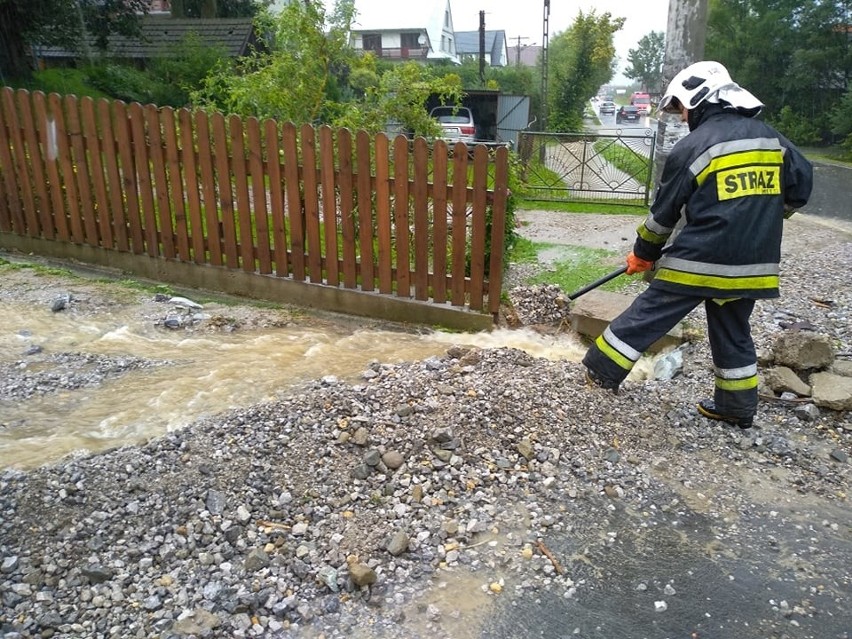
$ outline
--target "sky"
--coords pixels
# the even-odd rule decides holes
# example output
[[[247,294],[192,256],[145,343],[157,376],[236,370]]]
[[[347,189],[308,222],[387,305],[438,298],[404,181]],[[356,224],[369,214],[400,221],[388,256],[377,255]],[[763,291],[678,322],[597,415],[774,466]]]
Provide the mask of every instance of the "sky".
[[[637,47],[640,39],[652,31],[666,32],[669,0],[550,0],[549,37],[567,29],[573,22],[580,10],[587,13],[594,9],[599,16],[608,11],[615,17],[626,17],[624,27],[613,36],[619,63],[619,71],[624,68],[629,50]],[[503,29],[506,33],[510,46],[516,45],[520,35],[522,45],[541,45],[543,32],[544,0],[450,0],[455,31],[468,31],[477,30],[479,26],[479,11],[484,9],[486,30]],[[621,74],[617,72],[614,83],[628,82]]]

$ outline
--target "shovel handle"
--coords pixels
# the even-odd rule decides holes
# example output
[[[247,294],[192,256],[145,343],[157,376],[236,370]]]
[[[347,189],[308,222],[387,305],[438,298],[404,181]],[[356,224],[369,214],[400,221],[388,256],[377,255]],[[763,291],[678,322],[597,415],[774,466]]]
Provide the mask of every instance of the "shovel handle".
[[[567,296],[569,300],[573,300],[582,295],[625,273],[627,270],[627,266],[623,266],[617,270],[612,272]]]

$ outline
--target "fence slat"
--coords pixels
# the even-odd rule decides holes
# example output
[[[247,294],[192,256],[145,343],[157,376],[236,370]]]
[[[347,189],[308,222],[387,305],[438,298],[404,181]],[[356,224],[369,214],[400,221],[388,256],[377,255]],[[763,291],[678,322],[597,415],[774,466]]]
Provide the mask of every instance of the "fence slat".
[[[414,277],[415,299],[426,301],[429,297],[428,283],[429,267],[429,244],[428,193],[426,179],[415,179],[413,188],[414,204],[414,234],[415,268]],[[426,140],[422,138],[417,138],[414,143],[414,176],[425,176],[428,172],[429,149]]]
[[[103,168],[100,138],[95,118],[94,103],[90,97],[86,96],[80,99],[80,105],[82,116],[82,127],[86,150],[89,160],[91,169],[90,173],[94,194],[98,232],[101,239],[101,247],[108,249],[113,248],[113,240],[111,224],[111,214]]]
[[[325,257],[326,283],[331,286],[339,286],[339,281],[337,206],[335,191],[334,158],[334,142],[332,130],[329,126],[322,126],[319,131],[320,143],[320,174],[323,214],[323,227],[325,242]]]
[[[256,240],[258,268],[260,273],[267,274],[272,273],[269,232],[267,200],[263,158],[263,146],[260,133],[260,126],[257,118],[249,118],[247,122],[249,165],[249,170],[251,182],[254,217],[256,228]]]
[[[113,245],[121,251],[129,251],[127,224],[121,187],[122,181],[120,176],[116,146],[116,133],[113,127],[109,101],[101,98],[97,103],[98,124],[102,135],[102,142],[103,162],[106,173],[106,185],[108,190],[109,204],[110,208],[108,218],[112,224]]]
[[[79,200],[77,192],[77,188],[65,122],[65,108],[62,99],[58,94],[53,93],[47,98],[56,123],[58,155],[61,169],[61,177],[67,204],[67,222],[66,227],[69,231],[68,239],[76,243],[83,243],[84,237],[79,210]]]
[[[145,253],[145,229],[143,223],[143,214],[140,205],[140,185],[139,174],[136,168],[136,156],[133,146],[133,119],[131,112],[123,102],[115,102],[114,107],[114,126],[116,134],[121,165],[122,182],[124,187],[124,191],[131,246],[133,253],[139,255]],[[147,159],[143,168],[147,172]],[[141,121],[141,117],[135,119]]]
[[[461,142],[455,144],[453,152],[452,222],[452,264],[451,303],[456,306],[463,306],[465,302],[466,244],[467,214],[467,176],[468,158],[466,149]]]
[[[174,110],[168,107],[162,109],[160,115],[165,145],[165,152],[171,207],[173,214],[173,225],[175,240],[175,253],[177,258],[184,261],[190,261],[189,241],[186,208],[186,199],[177,139],[178,135]]]
[[[379,133],[375,139],[375,163],[376,171],[375,188],[376,210],[376,230],[378,242],[378,266],[379,292],[385,294],[393,293],[393,278],[392,231],[390,197],[389,141],[385,134]]]
[[[474,310],[483,310],[483,298],[487,202],[488,160],[488,153],[485,145],[476,145],[474,149],[473,186],[473,204],[470,257],[470,292],[469,307]]]
[[[193,125],[191,112],[187,109],[183,108],[178,110],[178,118],[180,134],[180,153],[179,160],[183,170],[184,190],[188,212],[188,220],[192,259],[197,265],[206,263],[204,226],[202,221],[201,200],[199,178],[193,135]],[[188,254],[184,259],[190,260]]]
[[[51,204],[50,239],[56,238],[62,241],[68,241],[67,219],[58,162],[57,133],[54,119],[48,116],[47,99],[43,92],[37,91],[33,96],[35,111],[35,116],[38,126],[46,175],[46,180]]]
[[[508,191],[508,150],[504,147],[499,147],[495,155],[494,193],[492,203],[489,276],[488,281],[488,310],[493,314],[497,314],[500,308],[504,254],[506,214]]]
[[[279,130],[276,121],[269,119],[264,122],[265,141],[267,152],[267,167],[269,178],[270,197],[272,221],[272,243],[275,262],[275,274],[280,277],[286,277],[289,273],[287,249],[284,195],[284,186],[281,168],[281,164],[279,140]]]
[[[409,194],[409,150],[408,141],[405,136],[400,135],[395,138],[394,143],[394,217],[397,260],[396,269],[397,295],[407,298],[411,296],[410,267]]]
[[[13,228],[13,220],[15,216],[13,209],[20,206],[20,199],[14,180],[14,165],[11,159],[9,134],[5,116],[0,108],[0,176],[3,176],[0,180],[0,231],[9,233]],[[3,86],[0,91],[6,92],[12,89]]]
[[[38,235],[39,231],[46,238],[50,239],[54,236],[51,211],[51,202],[48,194],[42,148],[39,144],[38,134],[33,116],[33,100],[29,93],[20,89],[17,93],[17,98],[22,126],[27,147],[27,153],[30,163],[35,194],[36,220],[37,224],[34,235]]]
[[[371,161],[370,152],[370,139],[366,131],[359,131],[356,135],[357,189],[358,218],[359,226],[359,241],[361,288],[365,291],[373,291],[375,282],[373,248],[372,242],[373,234],[372,201]]]
[[[225,265],[231,268],[239,268],[239,259],[236,234],[235,212],[228,147],[224,115],[215,112],[210,118],[213,132],[213,146],[212,153],[215,158],[216,174],[216,180],[218,187],[221,222],[221,232],[224,244],[223,248]]]
[[[291,262],[293,269],[293,278],[297,281],[304,281],[305,277],[304,212],[300,189],[299,178],[297,132],[295,126],[291,123],[286,123],[283,128],[282,139],[284,154],[285,180],[287,199],[288,218],[290,223]]]
[[[92,246],[99,246],[100,242],[97,216],[92,195],[92,178],[88,156],[85,146],[80,118],[80,101],[74,95],[65,95],[65,101],[67,124],[67,132],[70,140],[74,167],[79,195],[80,211],[86,243]]]
[[[175,258],[174,232],[168,179],[166,171],[166,164],[162,131],[163,125],[158,108],[154,105],[146,105],[144,108],[146,121],[148,128],[149,149],[148,150],[154,178],[154,192],[156,200],[157,215],[161,253],[165,257],[169,259]]]
[[[343,283],[345,288],[354,289],[357,285],[356,233],[354,219],[354,193],[352,156],[353,150],[350,130],[342,129],[338,133],[338,151],[340,206],[343,251]]]
[[[9,189],[13,197],[15,197],[19,205],[17,209],[13,209],[13,228],[17,234],[38,236],[38,227],[31,182],[28,170],[26,166],[26,154],[14,97],[12,90],[3,90],[2,95],[2,107],[7,125],[7,133],[12,149],[9,164],[9,173],[13,176],[15,187]]]
[[[303,182],[305,227],[307,244],[308,273],[311,282],[323,282],[322,274],[321,239],[319,223],[318,181],[315,132],[312,126],[307,123],[301,126],[300,134],[302,153],[302,175]]]
[[[194,113],[195,126],[198,148],[198,161],[202,184],[204,219],[206,223],[206,247],[209,254],[209,263],[215,266],[223,265],[222,246],[223,242],[219,218],[219,211],[214,170],[214,160],[211,145],[209,119],[206,113],[200,110]]]
[[[433,261],[432,298],[437,303],[445,303],[447,299],[447,213],[448,209],[447,203],[448,148],[444,140],[437,140],[433,147],[433,184],[432,188],[433,200],[433,218],[432,249]]]
[[[247,272],[252,272],[256,270],[254,250],[254,242],[252,222],[252,209],[249,196],[245,149],[245,140],[241,118],[235,115],[231,115],[228,120],[231,144],[232,172],[236,193],[236,210],[239,245],[242,269]]]
[[[153,258],[159,255],[159,246],[153,188],[149,156],[147,136],[145,128],[145,116],[142,105],[138,103],[131,103],[128,108],[130,123],[138,190],[140,194],[141,210],[140,220],[145,240],[146,253]]]

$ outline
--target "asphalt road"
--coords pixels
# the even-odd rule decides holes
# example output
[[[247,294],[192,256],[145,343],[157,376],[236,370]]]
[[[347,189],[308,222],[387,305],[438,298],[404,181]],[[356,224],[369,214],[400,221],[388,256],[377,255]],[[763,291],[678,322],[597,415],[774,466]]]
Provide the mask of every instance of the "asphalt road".
[[[841,220],[845,222],[852,222],[852,167],[834,163],[815,161],[814,166],[814,189],[810,200],[806,206],[800,210],[804,213],[821,217]]]

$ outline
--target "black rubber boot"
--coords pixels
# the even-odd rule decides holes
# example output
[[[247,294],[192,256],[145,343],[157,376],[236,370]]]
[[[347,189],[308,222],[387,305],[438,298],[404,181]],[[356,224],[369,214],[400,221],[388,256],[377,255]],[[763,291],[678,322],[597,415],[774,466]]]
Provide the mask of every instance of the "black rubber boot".
[[[601,377],[589,368],[586,368],[585,375],[585,379],[588,385],[602,388],[607,390],[611,390],[614,394],[618,394],[619,383],[606,380]]]
[[[737,426],[742,429],[748,429],[753,427],[753,417],[739,417],[724,415],[717,411],[714,401],[709,399],[705,399],[700,401],[697,405],[697,409],[700,414],[710,419],[725,422]]]

